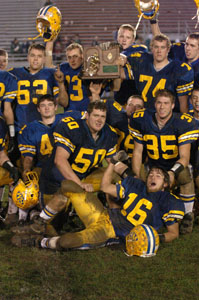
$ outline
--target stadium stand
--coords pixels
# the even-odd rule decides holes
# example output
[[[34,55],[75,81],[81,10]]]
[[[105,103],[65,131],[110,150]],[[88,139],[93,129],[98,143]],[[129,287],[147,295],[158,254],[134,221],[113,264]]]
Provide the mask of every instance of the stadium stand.
[[[85,46],[91,44],[95,36],[98,36],[99,42],[103,42],[113,40],[114,36],[114,32],[122,23],[129,23],[135,26],[138,20],[137,16],[138,14],[132,0],[126,0],[125,2],[118,0],[113,0],[109,1],[103,0],[84,0],[68,1],[57,0],[53,3],[60,9],[63,18],[60,36],[63,40],[65,36],[72,38],[78,33],[82,43]],[[6,49],[9,53],[9,62],[16,65],[18,60],[24,60],[24,56],[17,57],[10,54],[10,43],[16,36],[22,44],[29,37],[35,37],[37,33],[35,26],[35,18],[39,9],[43,6],[44,1],[9,0],[4,2],[1,8],[1,13],[0,24],[1,28],[0,37],[0,48]],[[196,23],[192,18],[196,13],[196,7],[194,1],[180,0],[172,1],[174,0],[160,1],[160,29],[173,40],[183,40],[187,34],[193,31]],[[142,20],[138,32],[145,42],[150,33],[150,28],[148,20]],[[42,41],[40,38],[36,41]]]

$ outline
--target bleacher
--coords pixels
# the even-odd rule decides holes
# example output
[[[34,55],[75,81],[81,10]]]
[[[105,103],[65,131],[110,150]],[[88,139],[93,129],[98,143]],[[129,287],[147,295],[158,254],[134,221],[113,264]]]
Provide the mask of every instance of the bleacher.
[[[138,20],[137,16],[138,12],[134,6],[133,0],[113,0],[109,1],[105,0],[78,0],[74,1],[68,0],[57,0],[53,2],[60,10],[62,14],[62,27],[60,35],[64,40],[65,35],[72,39],[78,33],[83,45],[90,45],[95,36],[98,36],[100,42],[113,40],[115,31],[122,23],[129,23],[135,26]],[[10,45],[12,40],[17,37],[21,43],[25,41],[30,37],[34,37],[38,34],[35,27],[36,16],[39,9],[43,6],[44,0],[7,0],[2,3],[0,17],[0,47],[6,49],[9,53],[9,60],[11,65],[21,64],[21,60],[26,58],[20,55],[17,57],[10,54]],[[173,40],[183,40],[187,34],[195,30],[196,20],[191,19],[196,13],[196,6],[194,0],[166,0],[168,1],[159,0],[160,4],[160,19],[159,24],[162,32],[166,34]],[[144,41],[150,37],[150,30],[149,21],[142,19],[141,23],[138,29],[138,35],[142,37]],[[36,40],[42,42],[41,38]]]
[[[113,0],[109,1],[103,0],[78,0],[74,1],[64,0],[66,1],[58,0],[56,2],[57,7],[62,11],[63,21],[61,36],[66,36],[72,37],[78,32],[83,45],[90,45],[93,39],[96,34],[101,42],[113,39],[113,33],[122,23],[129,23],[135,26],[138,19],[137,17],[138,13],[133,3],[133,0],[127,0],[123,1],[119,0]],[[182,40],[190,32],[194,31],[194,28],[196,21],[191,19],[196,13],[196,7],[193,0],[171,0],[163,1],[160,0],[160,27],[163,32],[171,37],[171,39],[176,39],[176,35]],[[142,36],[145,41],[150,33],[149,20],[142,20],[142,21],[138,30],[138,34]]]

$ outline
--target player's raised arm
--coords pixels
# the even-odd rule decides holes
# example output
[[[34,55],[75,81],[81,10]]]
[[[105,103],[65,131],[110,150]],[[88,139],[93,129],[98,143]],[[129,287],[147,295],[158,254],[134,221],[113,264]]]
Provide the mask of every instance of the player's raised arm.
[[[62,71],[60,70],[60,66],[58,65],[56,70],[54,74],[55,79],[57,82],[59,86],[59,91],[58,100],[59,104],[63,106],[63,107],[67,107],[69,102],[69,99],[68,94],[65,87],[64,80],[64,75]]]

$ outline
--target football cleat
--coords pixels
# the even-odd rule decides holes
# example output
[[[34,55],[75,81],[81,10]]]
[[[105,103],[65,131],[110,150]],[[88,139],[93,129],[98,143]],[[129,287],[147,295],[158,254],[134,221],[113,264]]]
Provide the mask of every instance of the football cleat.
[[[182,220],[180,224],[180,234],[186,234],[191,233],[193,229],[194,219],[194,213],[192,212],[188,212],[190,213],[185,214],[183,219]]]
[[[104,247],[106,246],[106,242],[101,242],[103,243],[91,244],[84,244],[78,247],[72,248],[72,250],[90,250]]]
[[[27,172],[26,176],[27,176],[27,182],[23,182],[20,178],[17,184],[14,188],[12,192],[12,199],[16,206],[22,209],[28,209],[34,206],[38,203],[39,199],[39,189],[38,176],[36,172]]]
[[[11,232],[19,234],[22,233],[24,233],[24,226],[25,228],[28,224],[28,223],[27,221],[22,219],[23,220],[19,220],[16,226],[11,227]]]
[[[43,238],[43,236],[39,235],[15,235],[11,238],[11,242],[14,246],[21,247],[34,247],[41,248],[41,243],[40,243]]]
[[[30,227],[30,232],[37,234],[44,234],[46,232],[46,228],[47,226],[46,222],[43,218],[39,217],[35,219],[33,224],[32,224],[28,227]]]
[[[134,227],[126,237],[126,255],[128,256],[132,256],[134,255],[142,257],[150,257],[155,256],[159,247],[159,237],[157,232],[152,226],[144,224],[143,224],[135,227]]]

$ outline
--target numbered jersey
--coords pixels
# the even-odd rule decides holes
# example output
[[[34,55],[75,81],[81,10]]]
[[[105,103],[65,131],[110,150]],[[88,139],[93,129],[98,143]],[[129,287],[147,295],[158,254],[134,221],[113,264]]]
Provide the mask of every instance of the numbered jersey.
[[[121,205],[121,209],[119,215],[117,209],[114,213],[114,210],[109,210],[109,215],[110,217],[117,236],[122,238],[126,236],[134,226],[141,224],[148,224],[153,226],[157,230],[164,225],[169,226],[176,222],[178,220],[183,218],[184,214],[184,205],[182,201],[177,197],[168,192],[161,191],[152,193],[147,193],[146,187],[145,183],[138,179],[129,176],[121,182],[116,184],[117,190],[117,200]],[[117,218],[114,216],[117,212]]]
[[[134,80],[123,80],[121,84],[120,90],[114,93],[114,99],[122,105],[124,105],[126,104],[129,97],[138,93]],[[145,45],[133,44],[131,46],[121,52],[123,54],[128,57],[129,56],[134,53],[141,52],[143,53],[148,51],[146,46]]]
[[[19,149],[22,155],[22,156],[27,157],[25,156],[33,157],[35,161],[35,165],[39,167],[42,167],[42,163],[49,158],[52,153],[54,145],[54,140],[53,133],[54,129],[57,124],[65,115],[63,114],[57,114],[55,117],[55,121],[51,124],[50,125],[46,125],[41,121],[36,120],[23,127],[19,132],[18,139]]]
[[[134,148],[134,144],[133,137],[129,134],[128,123],[128,118],[126,112],[121,105],[117,102],[109,99],[110,100],[103,100],[106,104],[107,108],[107,118],[106,120],[107,124],[111,125],[116,130],[118,137],[117,147],[117,151],[121,150],[125,150],[129,157],[132,157],[133,150]]]
[[[59,91],[57,83],[54,78],[54,74],[55,70],[54,69],[44,68],[35,74],[31,74],[27,68],[24,67],[20,68],[15,68],[8,71],[14,74],[17,78],[18,84],[18,88],[17,101],[15,110],[16,130],[18,131],[26,124],[35,120],[40,120],[40,115],[36,108],[37,101],[40,95],[49,94],[56,96]]]
[[[11,74],[9,72],[0,70],[0,107],[2,102],[12,102],[15,98],[17,94],[17,82],[15,76],[14,76]],[[2,111],[0,111],[0,114],[2,114]]]
[[[78,67],[80,68],[74,70],[70,67],[69,63],[62,63],[60,66],[60,70],[64,73],[65,81],[69,98],[69,104],[67,108],[67,110],[75,110],[82,111],[87,110],[88,105],[90,101],[88,97],[87,89],[85,85],[83,84],[81,79],[78,76],[80,72],[82,67]]]
[[[165,67],[158,71],[154,68],[153,61],[153,55],[148,53],[136,53],[127,58],[130,64],[125,67],[126,77],[130,79],[134,77],[137,89],[142,96],[145,102],[145,107],[150,108],[154,108],[154,102],[155,94],[157,90],[166,88],[171,91],[176,95],[176,99],[175,110],[179,112],[179,102],[177,98],[181,96],[188,95],[193,88],[194,76],[193,70],[190,65],[189,65],[184,62],[180,62],[176,60],[171,60]]]
[[[73,170],[81,180],[89,174],[97,167],[101,164],[104,158],[110,157],[115,154],[116,150],[117,136],[115,132],[106,124],[102,129],[100,133],[99,138],[95,141],[92,136],[90,131],[86,123],[86,120],[75,120],[67,117],[60,122],[56,128],[54,134],[55,142],[56,146],[62,147],[70,153],[69,162]]]
[[[5,121],[1,115],[0,118],[0,151],[4,150],[5,144],[5,139],[7,131],[7,127]]]
[[[148,158],[149,166],[156,165],[161,166],[167,170],[169,170],[179,158],[179,147],[185,144],[192,143],[198,139],[199,132],[194,119],[190,115],[186,114],[173,114],[172,116],[163,128],[159,129],[156,123],[155,114],[146,109],[147,110],[141,110],[134,113],[130,120],[130,132],[133,136],[135,141],[139,143],[143,144],[144,149],[146,149]]]
[[[173,45],[172,43],[171,49],[169,53],[169,57],[171,57],[173,59],[177,59],[183,62],[189,63],[186,57],[185,50],[185,43],[174,43]],[[199,59],[196,60],[190,63],[191,66],[194,72],[194,85],[195,87],[199,87]]]

